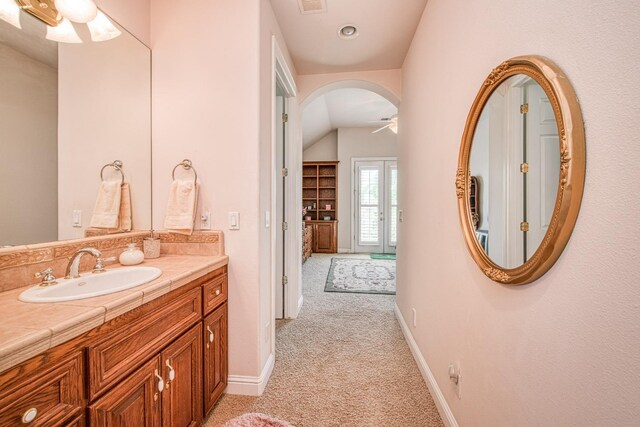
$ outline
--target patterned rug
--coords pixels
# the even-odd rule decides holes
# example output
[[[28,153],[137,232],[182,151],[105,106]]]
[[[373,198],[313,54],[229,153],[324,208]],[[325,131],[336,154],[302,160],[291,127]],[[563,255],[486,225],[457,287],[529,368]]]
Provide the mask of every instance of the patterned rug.
[[[223,427],[294,427],[293,425],[285,421],[276,419],[264,414],[258,413],[248,413],[235,418],[225,423]]]
[[[345,258],[332,258],[331,265],[328,275],[324,291],[326,292],[365,293],[370,294],[387,294],[394,295],[396,292],[396,260],[390,260]]]

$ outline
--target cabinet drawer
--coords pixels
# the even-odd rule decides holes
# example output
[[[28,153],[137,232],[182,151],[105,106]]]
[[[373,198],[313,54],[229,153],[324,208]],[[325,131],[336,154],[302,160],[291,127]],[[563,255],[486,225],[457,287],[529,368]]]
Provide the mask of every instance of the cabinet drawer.
[[[224,274],[203,285],[203,291],[204,295],[203,299],[204,303],[204,313],[207,314],[226,301],[228,296],[228,284],[227,275]]]
[[[201,292],[200,288],[194,288],[147,316],[132,322],[125,327],[119,329],[108,335],[104,340],[88,348],[88,367],[90,374],[89,399],[92,400],[118,381],[134,370],[160,350],[168,342],[177,337],[201,319],[202,311]]]
[[[82,352],[76,352],[70,358],[41,375],[26,375],[26,380],[18,384],[5,396],[0,399],[0,426],[7,427],[25,424],[32,426],[53,426],[66,425],[68,420],[76,418],[82,414],[83,408],[83,377]],[[28,423],[22,418],[31,416],[32,421]]]

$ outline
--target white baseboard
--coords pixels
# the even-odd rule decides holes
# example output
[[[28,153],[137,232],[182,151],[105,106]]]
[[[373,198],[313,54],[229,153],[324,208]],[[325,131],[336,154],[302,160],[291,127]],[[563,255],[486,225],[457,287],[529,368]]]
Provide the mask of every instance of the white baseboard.
[[[275,359],[273,354],[271,354],[268,359],[259,377],[241,376],[228,375],[228,384],[225,393],[230,394],[239,395],[258,396],[262,395],[265,389],[273,370]]]
[[[437,383],[433,374],[426,361],[422,355],[412,335],[410,330],[405,321],[399,308],[396,303],[395,309],[395,313],[403,333],[413,355],[418,365],[423,377],[434,400],[443,422],[447,427],[458,427],[458,424],[442,392]]]
[[[352,250],[349,248],[338,248],[338,253],[352,253]]]

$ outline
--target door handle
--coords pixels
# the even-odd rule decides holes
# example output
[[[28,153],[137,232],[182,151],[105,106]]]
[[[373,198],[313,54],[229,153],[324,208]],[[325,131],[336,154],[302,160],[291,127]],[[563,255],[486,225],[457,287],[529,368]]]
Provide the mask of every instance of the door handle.
[[[166,360],[166,365],[169,370],[169,374],[168,375],[169,381],[173,381],[175,378],[175,371],[173,367],[171,366],[170,361],[171,360]]]
[[[384,221],[384,214],[385,213],[381,212],[379,214],[379,219],[380,221]]]
[[[210,326],[206,326],[208,327],[206,328],[209,334],[209,342],[212,343],[214,342],[214,334],[212,330],[211,331]]]
[[[163,392],[165,383],[164,382],[163,378],[158,374],[158,370],[156,369],[154,374],[158,381],[157,382],[158,391],[161,393]]]

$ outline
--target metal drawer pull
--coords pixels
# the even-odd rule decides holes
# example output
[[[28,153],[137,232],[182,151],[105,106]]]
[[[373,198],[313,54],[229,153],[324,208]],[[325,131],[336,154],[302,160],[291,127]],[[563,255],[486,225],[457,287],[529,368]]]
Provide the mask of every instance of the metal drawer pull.
[[[173,381],[175,378],[175,372],[174,368],[170,365],[170,360],[166,360],[166,366],[168,367],[169,371],[169,381]]]
[[[161,393],[163,392],[165,383],[164,382],[163,378],[158,374],[158,370],[156,368],[155,372],[155,376],[158,380],[157,387],[158,387],[158,391]]]
[[[221,292],[218,288],[215,292],[216,296],[219,296]]]
[[[209,333],[209,342],[212,343],[214,342],[214,334],[212,330],[211,330],[209,326],[207,326],[207,330]]]
[[[38,412],[36,408],[31,408],[26,411],[22,417],[22,423],[24,424],[28,424],[34,421],[37,416]]]

